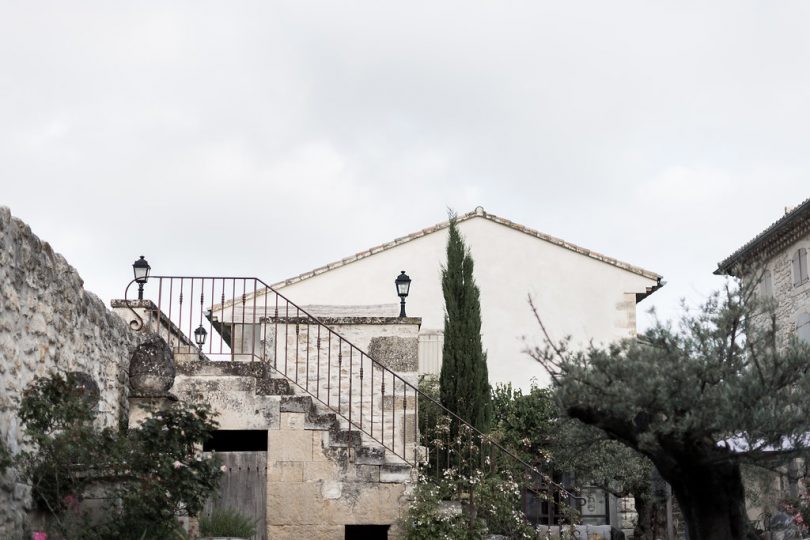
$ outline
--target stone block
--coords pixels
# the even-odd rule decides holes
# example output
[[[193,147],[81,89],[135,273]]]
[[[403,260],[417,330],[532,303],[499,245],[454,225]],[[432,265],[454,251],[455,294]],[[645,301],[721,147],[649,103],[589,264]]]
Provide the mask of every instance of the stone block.
[[[312,407],[312,398],[308,396],[285,396],[281,398],[280,407],[280,412],[303,412],[305,413],[310,411]]]
[[[260,395],[291,395],[294,393],[288,380],[279,378],[266,378],[262,379],[258,379],[256,392]]]
[[[386,450],[381,447],[364,446],[357,449],[356,456],[356,463],[364,465],[381,465],[386,463]]]
[[[369,345],[368,354],[381,364],[396,372],[416,372],[418,369],[418,337],[407,338],[392,336],[381,336],[372,338]]]
[[[333,523],[348,524],[392,524],[398,521],[406,507],[400,502],[405,489],[404,484],[394,483],[386,484],[353,482],[355,483],[344,483],[342,499],[331,501],[329,518]]]
[[[380,482],[380,466],[376,465],[368,465],[356,464],[354,468],[354,479],[359,482]]]
[[[327,504],[322,495],[319,483],[313,482],[290,483],[286,482],[268,482],[267,493],[267,525],[320,525],[325,523],[334,522],[329,514]]]
[[[329,432],[329,445],[333,447],[353,447],[358,448],[362,446],[362,434],[356,430],[348,431],[350,430],[333,430]]]
[[[268,467],[267,476],[268,482],[302,482],[304,479],[304,471],[306,463],[291,461],[280,461],[276,462],[268,463]]]
[[[336,413],[326,413],[322,414],[308,414],[305,425],[305,429],[320,430],[336,429],[338,427]]]
[[[394,410],[396,414],[401,414],[406,411],[414,411],[416,408],[416,399],[412,396],[406,397],[402,395],[392,396],[394,395],[387,395],[382,397],[382,406],[385,411],[390,411]]]
[[[300,413],[280,412],[281,420],[280,424],[282,431],[289,430],[303,430],[306,422],[306,413]]]
[[[406,464],[384,464],[380,466],[380,476],[379,481],[385,483],[406,483],[411,481],[411,466]]]
[[[296,431],[291,430],[277,435],[270,435],[268,443],[268,462],[279,461],[312,461],[313,457],[313,439],[312,432],[304,430]]]
[[[341,482],[330,480],[325,480],[320,482],[321,488],[321,494],[324,499],[330,500],[334,500],[338,499],[342,496],[343,488],[343,483]]]
[[[322,481],[337,477],[337,469],[331,461],[319,461],[313,462],[303,463],[303,481]]]
[[[345,537],[345,527],[342,525],[324,525],[310,526],[288,525],[272,525],[267,527],[267,538],[278,540],[343,540]]]

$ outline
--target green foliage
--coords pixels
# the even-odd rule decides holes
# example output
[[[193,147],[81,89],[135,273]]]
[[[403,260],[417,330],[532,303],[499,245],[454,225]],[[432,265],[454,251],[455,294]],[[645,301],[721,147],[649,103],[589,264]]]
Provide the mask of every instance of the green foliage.
[[[256,531],[256,521],[234,509],[227,509],[219,508],[212,511],[211,515],[200,518],[199,523],[200,534],[203,536],[248,538],[254,535]]]
[[[537,465],[547,465],[551,458],[551,449],[559,432],[560,416],[559,411],[551,397],[550,391],[533,385],[528,394],[523,394],[522,390],[513,388],[511,384],[499,384],[492,390],[493,416],[493,434],[503,445],[512,450],[525,461]]]
[[[617,495],[642,495],[649,490],[649,481],[652,464],[648,460],[624,445],[608,439],[602,431],[577,420],[566,417],[558,407],[551,390],[533,385],[527,394],[509,385],[496,385],[493,391],[494,416],[493,421],[493,436],[525,461],[546,470],[551,470],[558,474],[573,475],[577,484],[595,486],[608,490]]]
[[[519,487],[508,467],[496,465],[492,450],[482,455],[482,440],[480,435],[447,414],[438,403],[439,387],[435,377],[425,377],[420,380],[419,425],[421,443],[430,458],[419,467],[419,480],[404,525],[407,539],[473,539],[484,538],[488,534],[504,534],[511,538],[531,538],[532,530],[523,513]]]
[[[810,372],[809,368],[810,348],[793,340],[786,344],[777,343],[776,317],[759,306],[751,288],[727,288],[723,294],[714,294],[696,314],[686,311],[678,328],[659,322],[640,339],[628,340],[604,348],[592,347],[580,352],[570,349],[567,343],[551,343],[530,353],[550,371],[555,385],[554,396],[566,414],[593,426],[650,459],[675,491],[689,527],[690,537],[741,538],[750,535],[746,519],[740,463],[772,467],[805,452],[810,430]],[[692,493],[705,493],[713,504],[702,504]]]
[[[444,470],[438,479],[422,471],[404,522],[405,539],[414,540],[428,540],[439,539],[464,540],[481,539],[493,534],[503,535],[513,539],[534,538],[533,530],[521,510],[520,486],[509,474],[502,475],[490,474],[468,463],[462,463],[460,467],[451,467]]]
[[[175,537],[178,529],[176,518],[180,513],[195,514],[201,510],[203,502],[215,487],[220,475],[217,460],[202,455],[198,448],[216,427],[209,406],[179,403],[167,410],[156,412],[139,427],[128,432],[96,428],[93,424],[93,409],[77,390],[77,380],[57,374],[49,378],[38,379],[24,393],[19,413],[31,448],[19,455],[19,467],[23,478],[32,483],[34,500],[50,516],[49,537],[71,539],[157,539]],[[100,498],[108,503],[97,519],[91,519],[83,504],[86,498]]]
[[[443,357],[440,378],[441,404],[483,432],[488,431],[491,417],[490,391],[485,353],[481,341],[481,321],[479,291],[473,276],[473,259],[458,230],[455,216],[451,212],[447,250],[447,264],[442,270],[442,285],[445,307]]]

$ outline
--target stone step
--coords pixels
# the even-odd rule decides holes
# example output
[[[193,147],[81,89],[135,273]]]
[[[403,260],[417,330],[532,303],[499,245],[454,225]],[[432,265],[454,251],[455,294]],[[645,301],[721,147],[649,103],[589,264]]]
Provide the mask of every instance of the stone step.
[[[288,382],[290,394],[281,396],[280,412],[306,413],[305,429],[324,430],[323,444],[336,454],[345,454],[344,459],[358,467],[379,472],[379,481],[385,483],[410,482],[412,466],[393,452],[388,450],[378,441],[355,427],[349,428],[349,422],[345,417],[332,411],[327,405],[306,392],[305,388]],[[380,408],[381,400],[375,395],[376,406],[371,399],[364,399],[363,413],[365,429],[371,429],[372,424],[377,437],[384,431],[389,436],[391,428],[392,416],[389,408],[383,413]],[[401,403],[397,403],[397,425],[401,427]],[[413,452],[413,446],[411,442],[406,446],[405,452]],[[375,411],[373,424],[369,412],[373,407]],[[347,415],[346,399],[343,399],[343,412]],[[332,406],[337,406],[338,400],[333,398]],[[384,403],[390,407],[392,403]],[[385,423],[380,422],[384,417]]]
[[[176,377],[174,387],[177,392],[195,395],[200,393],[204,396],[212,392],[255,393],[256,389],[256,379],[252,377],[247,377],[239,376],[235,377],[213,376],[191,377],[182,375]]]
[[[225,361],[195,360],[197,361],[179,361],[176,365],[178,375],[201,376],[250,376],[258,378],[262,378],[269,377],[269,369],[267,365],[261,362]]]
[[[257,380],[256,394],[261,395],[278,395],[282,396],[289,395],[295,395],[288,380],[281,378],[262,378]]]
[[[388,463],[380,465],[380,477],[379,481],[382,483],[405,483],[411,481],[412,467],[407,464],[397,464]]]

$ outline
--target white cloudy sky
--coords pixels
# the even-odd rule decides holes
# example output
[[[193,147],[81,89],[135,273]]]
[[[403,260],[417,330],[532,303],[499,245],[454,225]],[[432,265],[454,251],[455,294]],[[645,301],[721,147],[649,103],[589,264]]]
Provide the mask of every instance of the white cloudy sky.
[[[480,204],[491,212],[663,274],[669,284],[642,304],[673,314],[680,296],[695,302],[723,282],[710,274],[718,261],[810,194],[810,2],[797,2],[470,2],[313,2],[42,2],[5,0],[0,7],[0,201],[77,266],[88,287],[105,299],[120,297],[137,255],[146,254],[156,273],[257,275],[272,282],[443,220],[448,205],[463,213]]]

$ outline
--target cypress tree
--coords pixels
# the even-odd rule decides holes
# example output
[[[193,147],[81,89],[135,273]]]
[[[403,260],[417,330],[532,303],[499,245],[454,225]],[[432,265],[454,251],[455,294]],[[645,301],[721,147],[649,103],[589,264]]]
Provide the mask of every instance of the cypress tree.
[[[481,340],[481,321],[479,291],[473,276],[473,259],[458,230],[456,216],[451,211],[447,252],[447,263],[442,269],[442,286],[445,305],[443,358],[439,381],[441,404],[483,432],[488,430],[491,417],[491,399],[486,357]]]

